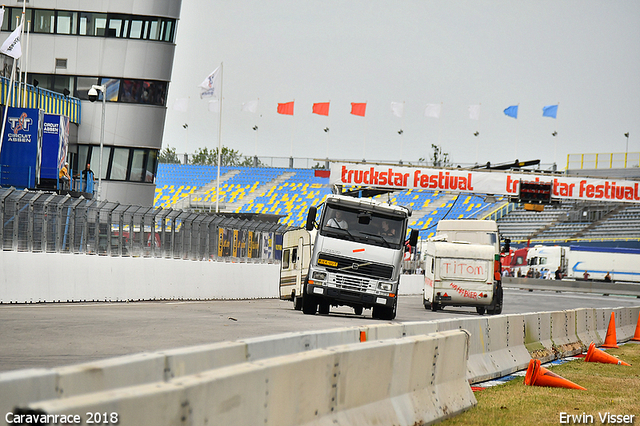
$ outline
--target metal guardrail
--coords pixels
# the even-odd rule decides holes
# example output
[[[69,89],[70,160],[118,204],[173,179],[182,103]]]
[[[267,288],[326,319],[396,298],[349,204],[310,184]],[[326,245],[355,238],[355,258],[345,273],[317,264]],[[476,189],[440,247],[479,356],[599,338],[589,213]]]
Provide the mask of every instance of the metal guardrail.
[[[626,283],[614,282],[610,283],[595,281],[571,280],[550,280],[525,278],[503,277],[502,282],[504,288],[515,288],[533,290],[555,291],[566,292],[577,292],[595,294],[634,296],[640,299],[640,283]]]
[[[123,205],[116,202],[90,200],[40,191],[19,191],[12,188],[0,188],[0,246],[2,250],[55,253],[75,253],[119,257],[157,257],[190,260],[223,260],[262,263],[269,263],[279,260],[281,237],[287,227],[280,224],[220,215],[131,205]]]

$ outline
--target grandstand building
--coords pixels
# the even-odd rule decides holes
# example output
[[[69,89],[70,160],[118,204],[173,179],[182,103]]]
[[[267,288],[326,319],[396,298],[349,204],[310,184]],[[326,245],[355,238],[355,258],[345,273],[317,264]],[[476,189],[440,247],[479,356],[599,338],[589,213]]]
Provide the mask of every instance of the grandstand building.
[[[167,96],[174,56],[176,28],[182,0],[114,0],[107,2],[89,2],[49,0],[27,1],[25,22],[30,21],[28,56],[22,56],[29,62],[24,66],[28,72],[27,82],[40,88],[81,99],[81,124],[72,124],[70,131],[70,162],[73,170],[81,170],[88,162],[97,176],[99,166],[102,119],[102,93],[97,103],[89,102],[87,93],[92,85],[104,85],[106,89],[103,160],[101,170],[102,186],[101,199],[151,207],[154,197],[158,154],[161,148],[165,117]],[[4,38],[17,27],[17,17],[21,17],[23,1],[10,0],[5,3],[5,15],[2,30]],[[12,58],[4,57],[3,75],[8,78],[11,70]],[[23,43],[24,53],[27,39],[25,35]]]

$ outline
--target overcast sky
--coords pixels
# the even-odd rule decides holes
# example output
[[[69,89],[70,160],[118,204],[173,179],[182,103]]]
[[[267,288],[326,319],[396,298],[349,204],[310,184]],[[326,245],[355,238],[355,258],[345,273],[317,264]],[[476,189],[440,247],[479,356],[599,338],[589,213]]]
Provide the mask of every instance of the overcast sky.
[[[183,0],[176,42],[177,46],[168,100],[163,146],[193,153],[196,148],[218,146],[218,113],[208,112],[209,99],[200,99],[198,84],[223,61],[222,145],[248,155],[266,156],[380,160],[413,162],[432,155],[431,144],[441,145],[454,164],[464,164],[539,159],[548,166],[556,160],[562,170],[568,154],[625,152],[627,139],[629,152],[640,152],[640,0],[494,0],[490,1],[434,0]],[[330,101],[329,117],[312,114],[312,103]],[[294,116],[277,114],[277,104],[295,100]],[[442,104],[440,119],[424,116],[426,104]],[[351,115],[351,102],[367,102],[366,117]],[[541,116],[543,106],[560,103],[556,119]],[[259,98],[258,112],[241,112],[241,104]],[[172,108],[177,98],[190,98],[187,113]],[[391,102],[405,102],[402,119],[391,112]],[[479,121],[469,119],[469,105],[481,104]],[[518,119],[507,117],[502,110],[519,104]]]

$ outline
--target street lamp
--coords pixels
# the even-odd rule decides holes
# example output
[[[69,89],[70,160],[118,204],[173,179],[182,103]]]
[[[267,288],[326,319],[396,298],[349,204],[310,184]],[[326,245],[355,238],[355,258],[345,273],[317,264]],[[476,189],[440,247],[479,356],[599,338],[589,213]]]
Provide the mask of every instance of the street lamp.
[[[102,177],[103,155],[104,136],[105,126],[105,117],[106,95],[106,85],[92,85],[88,92],[88,97],[91,102],[95,102],[98,98],[98,91],[102,92],[102,113],[101,124],[100,147],[99,167],[97,201],[101,201],[101,196],[102,188],[101,181]]]

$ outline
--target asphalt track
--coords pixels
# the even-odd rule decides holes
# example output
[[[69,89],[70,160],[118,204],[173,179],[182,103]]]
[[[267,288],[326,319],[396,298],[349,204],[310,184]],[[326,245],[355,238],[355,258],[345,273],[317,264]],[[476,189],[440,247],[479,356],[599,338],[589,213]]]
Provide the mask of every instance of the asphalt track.
[[[328,316],[308,316],[292,309],[292,303],[275,299],[237,301],[173,301],[122,303],[74,303],[18,305],[0,305],[0,372],[28,368],[47,368],[142,352],[159,350],[297,331],[305,331],[357,326],[382,321],[371,319],[371,310],[365,310],[363,315],[355,316],[350,308],[333,308]],[[583,308],[640,306],[640,299],[633,297],[619,297],[573,293],[515,290],[505,290],[503,313],[509,314]],[[424,309],[421,296],[400,296],[396,322],[422,321],[458,317],[477,316],[474,308],[447,308],[443,311],[433,312]]]

